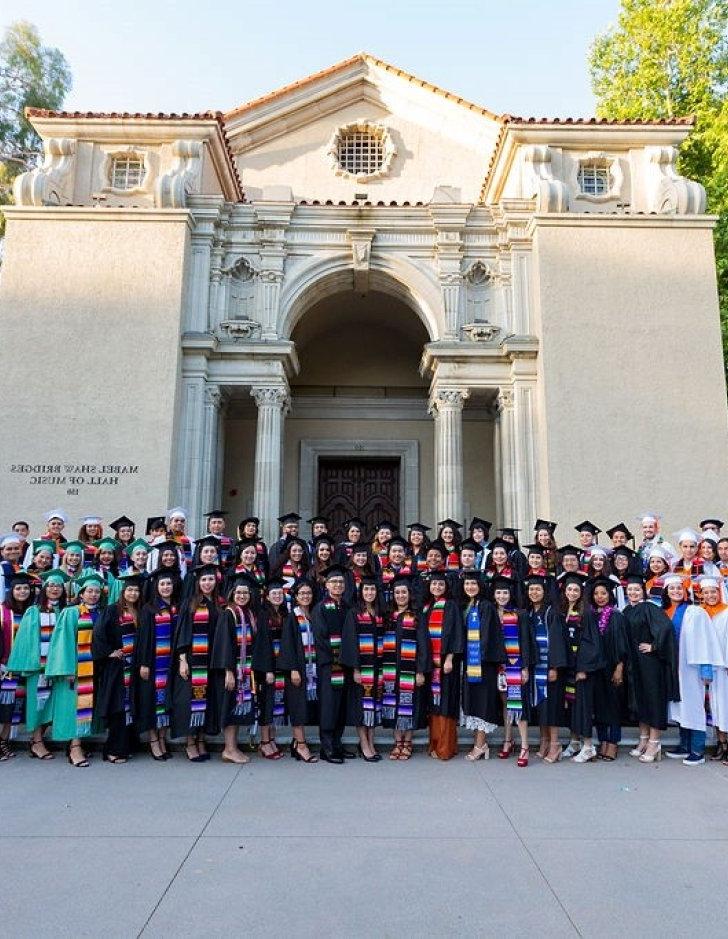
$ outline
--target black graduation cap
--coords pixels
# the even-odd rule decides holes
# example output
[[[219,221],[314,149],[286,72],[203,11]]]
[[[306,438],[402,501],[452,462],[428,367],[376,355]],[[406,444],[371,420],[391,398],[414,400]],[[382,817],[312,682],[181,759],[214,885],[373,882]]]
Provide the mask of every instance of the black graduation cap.
[[[496,575],[491,582],[492,590],[502,589],[506,589],[513,591],[516,585],[516,582],[513,578],[502,575]]]
[[[389,520],[385,519],[378,522],[375,527],[375,533],[383,529],[388,529],[394,531],[396,526],[394,526]]]
[[[180,546],[176,541],[169,539],[150,545],[150,550],[157,549],[160,555],[167,549],[179,551]]]
[[[638,584],[644,588],[645,583],[644,579],[642,575],[632,573],[627,576],[626,580],[628,585],[631,584]]]
[[[557,528],[557,523],[551,521],[538,518],[535,523],[534,528],[534,532],[541,530],[547,530],[552,536]]]
[[[257,547],[258,543],[257,539],[253,538],[244,538],[237,541],[235,547],[237,551],[240,551],[246,547],[251,546]]]
[[[146,575],[135,571],[128,571],[119,575],[118,580],[121,582],[122,590],[127,586],[134,586],[141,587],[147,578]]]
[[[544,557],[545,555],[545,549],[539,543],[534,543],[529,545],[523,546],[524,549],[528,555],[535,554]]]
[[[399,546],[406,550],[409,548],[407,541],[399,536],[394,536],[389,542],[388,547]]]
[[[129,527],[134,528],[136,523],[125,515],[120,516],[120,517],[109,523],[109,527],[114,530],[118,532],[119,528],[124,527]]]
[[[269,591],[273,589],[283,589],[285,586],[285,582],[283,578],[277,576],[275,577],[271,577],[266,583],[266,589]]]
[[[459,547],[460,550],[464,549],[468,549],[476,552],[477,553],[480,549],[480,545],[476,542],[470,538],[467,538],[462,541]]]
[[[614,549],[612,553],[612,557],[619,555],[624,555],[630,560],[634,557],[636,552],[628,546],[624,545],[620,545]]]
[[[510,527],[502,527],[497,530],[503,535],[509,535],[515,539],[517,535],[521,530],[520,528]]]
[[[541,586],[545,589],[546,588],[547,580],[544,575],[536,574],[528,574],[524,579],[524,583],[526,587],[533,585]]]
[[[429,573],[429,578],[430,582],[435,581],[442,581],[448,584],[448,577],[446,571],[433,571]]]
[[[612,579],[605,577],[597,577],[592,580],[590,584],[590,592],[593,594],[594,589],[599,586],[605,587],[612,595],[617,585]]]
[[[168,577],[177,582],[181,579],[179,573],[169,568],[164,568],[160,567],[149,574],[150,580],[156,581],[163,577]]]
[[[582,549],[571,544],[567,544],[560,547],[558,551],[561,556],[570,555],[580,557],[582,553]]]
[[[563,576],[561,583],[563,587],[564,587],[571,583],[577,584],[583,588],[588,576],[581,572],[571,572]]]
[[[325,581],[327,581],[334,577],[344,577],[346,573],[346,569],[342,565],[336,564],[331,565],[323,571],[322,575]]]
[[[462,580],[470,579],[474,579],[482,584],[483,580],[482,572],[474,569],[469,569],[462,572]]]
[[[596,537],[602,530],[596,526],[588,520],[586,520],[575,526],[575,530],[580,532],[587,531]]]
[[[362,532],[366,529],[365,523],[358,517],[352,517],[346,521],[344,527],[347,532],[350,528],[354,527],[358,529]]]
[[[476,516],[474,516],[469,526],[469,531],[472,532],[476,528],[480,528],[484,530],[487,534],[492,526],[492,522],[488,521]]]
[[[148,517],[146,524],[146,534],[149,535],[153,530],[157,530],[163,527],[166,531],[166,521],[164,516],[156,516],[154,517]]]
[[[378,587],[378,582],[376,576],[372,574],[367,574],[362,577],[359,583],[358,592],[361,596],[361,587],[365,585],[373,586]]]
[[[209,574],[217,574],[219,569],[219,565],[215,563],[205,563],[197,566],[192,570],[192,574],[197,578]]]
[[[215,535],[206,535],[205,537],[198,539],[195,543],[195,549],[201,548],[206,546],[210,546],[220,549],[220,539]]]
[[[725,523],[721,520],[716,518],[707,518],[699,522],[699,526],[702,530],[706,525],[712,525],[716,526],[720,531]]]
[[[231,582],[231,585],[228,591],[228,596],[230,596],[236,586],[241,585],[247,586],[252,590],[256,591],[260,589],[260,585],[256,579],[251,574],[246,571],[243,571],[235,574]]]
[[[313,539],[313,543],[314,549],[321,543],[325,543],[329,544],[333,549],[334,545],[334,539],[329,535],[324,533],[320,535]]]
[[[228,512],[220,509],[216,509],[209,512],[203,514],[205,518],[211,519],[216,518],[223,519],[227,516]]]
[[[294,512],[290,512],[278,517],[278,522],[282,525],[300,521],[301,517],[298,513]]]
[[[11,587],[17,584],[24,584],[30,586],[34,584],[35,578],[25,570],[21,570],[12,573],[10,577],[10,585]]]
[[[444,557],[448,552],[448,550],[440,538],[432,540],[430,544],[428,550],[436,550],[440,552]]]
[[[407,587],[410,591],[412,590],[413,578],[412,574],[398,573],[394,578],[391,584],[393,590],[397,585],[403,585]]]
[[[614,534],[618,532],[622,532],[628,540],[634,539],[633,533],[629,530],[624,522],[620,522],[614,526],[606,531],[606,535],[611,538],[613,538]]]
[[[248,516],[244,518],[239,522],[239,527],[240,529],[244,528],[246,524],[250,523],[254,523],[258,527],[260,523],[259,517],[255,516]]]
[[[406,526],[408,530],[413,531],[419,531],[424,535],[432,529],[430,527],[420,522],[414,522],[416,523],[411,523]]]
[[[307,523],[312,526],[318,523],[324,524],[328,526],[328,519],[321,515],[314,515],[313,517],[307,520]]]
[[[507,551],[510,551],[513,547],[512,543],[505,541],[503,538],[497,537],[488,542],[488,547],[492,552],[496,547],[501,547]]]
[[[450,518],[446,518],[446,519],[437,523],[441,531],[445,527],[450,527],[454,529],[454,530],[458,530],[462,528],[462,525],[458,522]]]

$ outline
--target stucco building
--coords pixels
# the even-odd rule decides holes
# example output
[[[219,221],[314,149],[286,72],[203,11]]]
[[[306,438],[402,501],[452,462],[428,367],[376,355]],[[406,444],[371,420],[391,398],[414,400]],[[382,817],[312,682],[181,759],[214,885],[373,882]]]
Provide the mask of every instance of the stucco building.
[[[677,524],[725,507],[728,440],[712,231],[702,186],[677,174],[676,151],[691,129],[690,120],[635,123],[499,116],[365,53],[359,55],[224,114],[105,114],[30,112],[45,149],[44,165],[18,178],[8,220],[0,296],[0,367],[11,396],[0,417],[3,448],[0,518],[28,515],[38,530],[42,510],[61,504],[71,513],[153,515],[176,503],[188,508],[193,534],[202,530],[202,513],[221,504],[237,517],[254,510],[269,534],[282,509],[328,513],[338,522],[350,511],[401,523],[478,515],[528,529],[537,515],[558,519],[564,528],[585,516],[610,524],[650,504]]]

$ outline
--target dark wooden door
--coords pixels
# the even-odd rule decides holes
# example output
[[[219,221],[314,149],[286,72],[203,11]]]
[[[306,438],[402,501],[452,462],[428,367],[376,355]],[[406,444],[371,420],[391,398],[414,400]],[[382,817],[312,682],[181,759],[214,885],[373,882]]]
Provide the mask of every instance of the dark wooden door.
[[[399,527],[399,487],[400,459],[339,459],[319,458],[318,512],[329,520],[331,531],[343,538],[345,521],[354,516],[361,518],[367,529],[367,537],[381,520],[389,520],[395,527]]]

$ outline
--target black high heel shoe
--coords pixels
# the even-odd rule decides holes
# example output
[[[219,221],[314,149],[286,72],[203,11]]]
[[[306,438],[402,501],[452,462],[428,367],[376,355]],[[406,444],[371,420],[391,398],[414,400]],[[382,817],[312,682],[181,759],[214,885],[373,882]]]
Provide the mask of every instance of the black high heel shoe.
[[[309,753],[309,758],[305,758],[299,751],[299,741],[294,738],[290,744],[290,752],[292,757],[297,761],[301,761],[305,763],[314,763],[318,762],[318,758]]]
[[[370,757],[365,755],[362,748],[360,744],[356,746],[358,754],[365,762],[371,763],[378,762],[381,758],[376,754]]]

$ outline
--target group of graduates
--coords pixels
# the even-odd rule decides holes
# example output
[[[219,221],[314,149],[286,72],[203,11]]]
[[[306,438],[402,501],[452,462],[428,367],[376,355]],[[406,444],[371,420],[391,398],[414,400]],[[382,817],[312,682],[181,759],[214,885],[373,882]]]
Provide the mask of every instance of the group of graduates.
[[[457,753],[458,724],[474,732],[467,761],[489,758],[488,735],[503,727],[498,757],[529,765],[529,725],[540,729],[536,756],[546,763],[615,761],[624,723],[639,726],[639,740],[630,755],[648,764],[662,758],[661,734],[671,723],[679,726],[679,744],[665,754],[691,766],[705,762],[707,730],[715,729],[714,758],[728,764],[728,544],[718,518],[676,532],[675,547],[661,534],[658,514],[642,513],[637,538],[623,522],[607,530],[609,545],[598,545],[599,528],[588,520],[576,526],[578,545],[556,543],[556,522],[537,519],[531,544],[520,547],[518,529],[504,528],[491,538],[491,522],[473,517],[467,531],[454,519],[441,521],[435,538],[423,523],[409,524],[404,539],[384,520],[369,534],[360,519],[349,519],[339,539],[330,536],[326,518],[312,517],[310,538],[300,538],[298,513],[280,516],[280,538],[269,547],[260,539],[258,518],[241,519],[234,536],[227,532],[225,511],[208,512],[206,534],[194,542],[186,531],[186,514],[179,507],[147,522],[145,538],[137,537],[135,523],[125,515],[112,521],[106,536],[101,517],[85,516],[75,541],[63,536],[68,519],[60,508],[47,512],[43,537],[30,541],[27,523],[18,520],[0,541],[0,762],[14,757],[11,740],[24,725],[33,759],[54,759],[46,739],[67,742],[67,760],[75,767],[89,766],[88,738],[105,730],[103,759],[124,764],[145,734],[154,760],[171,759],[168,739],[184,739],[184,753],[191,762],[209,761],[208,738],[224,734],[222,760],[240,765],[250,760],[239,744],[239,727],[258,737],[262,758],[281,759],[276,730],[291,725],[290,755],[298,761],[340,764],[358,755],[341,742],[346,725],[357,727],[359,758],[379,762],[374,735],[378,725],[394,732],[389,760],[407,761],[413,754],[413,732],[427,728],[429,756],[446,761]],[[306,727],[319,726],[319,756],[306,743]],[[569,729],[569,744],[560,743],[561,728]]]

